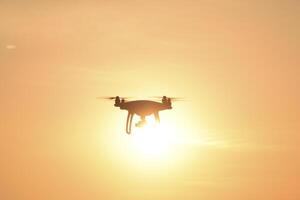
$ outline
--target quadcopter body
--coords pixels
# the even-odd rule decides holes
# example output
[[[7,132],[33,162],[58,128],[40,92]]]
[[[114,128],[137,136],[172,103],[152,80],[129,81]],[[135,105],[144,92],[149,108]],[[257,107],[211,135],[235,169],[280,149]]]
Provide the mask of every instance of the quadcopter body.
[[[132,121],[133,117],[135,114],[139,116],[140,116],[141,120],[137,123],[136,122],[136,127],[142,127],[146,124],[146,120],[145,117],[153,114],[155,118],[156,122],[160,123],[159,111],[165,110],[168,109],[172,109],[171,102],[171,98],[166,98],[168,97],[164,96],[163,95],[162,102],[159,102],[147,100],[140,100],[130,101],[126,102],[125,99],[120,100],[120,97],[116,96],[115,101],[114,107],[118,107],[122,110],[127,110],[128,112],[126,123],[126,133],[130,134],[131,133]]]
[[[138,115],[140,117],[140,121],[135,124],[136,127],[142,127],[147,124],[146,120],[146,116],[153,115],[154,115],[155,119],[155,120],[158,124],[160,121],[159,112],[165,110],[172,109],[172,104],[171,100],[174,99],[178,99],[176,98],[169,98],[165,96],[161,97],[161,102],[149,100],[143,100],[125,101],[126,98],[121,98],[118,96],[114,97],[102,97],[102,98],[110,100],[115,100],[115,105],[113,106],[118,107],[122,110],[127,110],[128,112],[126,123],[126,133],[129,134],[131,133],[132,122],[133,118],[134,115]]]

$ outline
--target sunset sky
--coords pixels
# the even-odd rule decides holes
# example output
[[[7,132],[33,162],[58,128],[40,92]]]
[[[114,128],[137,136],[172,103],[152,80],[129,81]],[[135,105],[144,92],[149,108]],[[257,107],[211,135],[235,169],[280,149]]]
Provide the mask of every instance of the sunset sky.
[[[145,200],[149,199],[174,200],[300,200],[300,55],[300,1],[296,0],[123,0],[63,0],[59,1],[41,0],[0,0],[0,200],[100,200]],[[166,95],[184,97],[186,101],[174,102],[173,109],[161,112],[161,125],[157,128],[149,126],[144,129],[133,127],[132,136],[125,133],[126,112],[113,107],[113,101],[96,100],[96,96],[113,96],[117,95],[143,98]]]

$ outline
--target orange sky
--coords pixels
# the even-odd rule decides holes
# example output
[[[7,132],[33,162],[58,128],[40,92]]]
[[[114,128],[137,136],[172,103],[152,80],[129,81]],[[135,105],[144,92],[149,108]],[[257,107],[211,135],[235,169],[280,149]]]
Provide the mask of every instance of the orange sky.
[[[256,199],[273,200],[293,200],[300,199],[299,181],[300,177],[300,128],[299,124],[300,110],[299,102],[300,68],[299,50],[300,40],[300,3],[296,0],[238,0],[210,0],[188,1],[179,0],[145,1],[74,1],[64,0],[57,2],[47,0],[33,1],[1,0],[0,5],[0,193],[0,199],[14,200],[51,199],[163,199],[248,200]],[[170,124],[168,132],[177,137],[176,144],[172,144],[172,151],[165,157],[147,159],[147,155],[138,155],[131,147],[133,136],[126,135],[124,129],[126,113],[113,107],[113,102],[97,101],[95,96],[116,95],[146,97],[150,95],[184,96],[188,101],[173,104],[174,109],[161,114],[161,124]]]

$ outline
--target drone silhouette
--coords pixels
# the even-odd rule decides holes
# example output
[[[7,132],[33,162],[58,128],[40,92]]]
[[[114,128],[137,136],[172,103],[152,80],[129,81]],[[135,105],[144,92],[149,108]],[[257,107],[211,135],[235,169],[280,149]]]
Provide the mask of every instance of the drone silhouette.
[[[115,101],[114,107],[118,107],[122,110],[127,110],[128,112],[126,123],[126,133],[129,134],[131,133],[132,121],[134,114],[140,116],[140,121],[135,124],[136,127],[142,127],[147,124],[145,117],[153,114],[157,123],[161,122],[160,121],[159,112],[164,110],[171,109],[172,109],[172,100],[179,100],[182,98],[169,98],[165,96],[162,97],[161,102],[154,101],[148,100],[143,100],[125,101],[126,97],[122,98],[118,96],[114,97],[98,97],[98,99],[116,100]],[[153,98],[157,98],[159,97],[155,97]]]

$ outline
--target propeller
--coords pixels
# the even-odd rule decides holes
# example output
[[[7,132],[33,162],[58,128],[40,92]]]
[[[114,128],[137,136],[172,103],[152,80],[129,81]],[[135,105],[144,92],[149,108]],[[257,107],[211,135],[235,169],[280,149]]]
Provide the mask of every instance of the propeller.
[[[114,97],[110,96],[102,96],[98,97],[95,98],[99,99],[110,100],[115,100],[117,96]],[[130,97],[118,97],[121,99],[125,99],[125,100],[129,98],[132,98]]]
[[[185,99],[182,97],[170,97],[166,96],[166,98],[169,98],[173,101],[182,101]],[[164,96],[151,96],[150,98],[162,99]]]
[[[171,97],[171,100],[174,101],[184,101],[186,100],[182,97]]]

